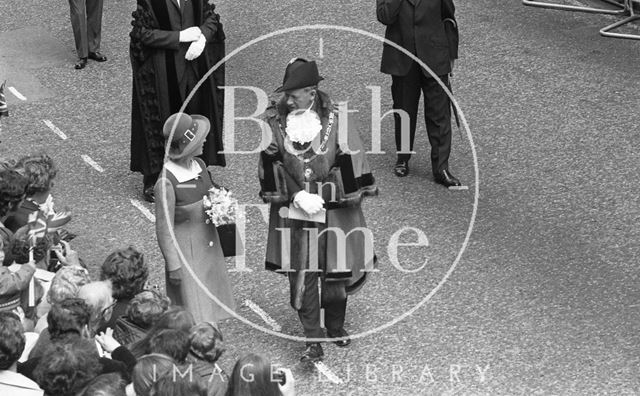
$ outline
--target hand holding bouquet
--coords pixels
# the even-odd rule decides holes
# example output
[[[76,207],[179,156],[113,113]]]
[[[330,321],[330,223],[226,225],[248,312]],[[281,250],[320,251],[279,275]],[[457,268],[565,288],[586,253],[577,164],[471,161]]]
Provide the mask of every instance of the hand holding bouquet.
[[[209,195],[203,197],[203,203],[206,214],[212,223],[216,226],[222,247],[223,253],[225,257],[241,255],[243,250],[240,238],[237,234],[235,223],[242,214],[238,211],[238,203],[229,190],[221,187],[214,186],[209,191]]]
[[[214,187],[209,190],[209,196],[203,196],[203,201],[205,212],[211,221],[216,227],[228,224],[235,224],[238,213],[237,209],[238,205],[237,199],[235,199],[230,191],[222,187]]]

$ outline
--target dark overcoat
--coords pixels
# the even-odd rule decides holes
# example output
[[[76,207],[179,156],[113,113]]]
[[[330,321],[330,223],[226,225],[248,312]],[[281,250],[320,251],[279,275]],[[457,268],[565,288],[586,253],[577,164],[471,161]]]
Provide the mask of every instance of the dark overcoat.
[[[318,104],[315,109],[320,115],[323,128],[318,142],[317,149],[324,154],[317,154],[312,148],[302,156],[295,155],[286,146],[286,105],[284,98],[266,110],[264,117],[270,128],[272,138],[270,146],[261,153],[259,171],[261,186],[261,196],[265,202],[271,203],[266,258],[266,269],[277,271],[288,267],[293,270],[309,269],[314,254],[319,268],[327,281],[345,281],[347,292],[355,292],[364,282],[368,270],[375,270],[374,242],[372,233],[367,240],[366,222],[361,207],[361,202],[364,196],[376,195],[378,191],[368,163],[364,154],[365,150],[358,133],[355,118],[349,117],[346,130],[341,130],[338,112],[326,94],[318,91]],[[325,201],[326,224],[287,218],[281,209],[287,209],[294,195],[303,189],[311,193],[320,193]],[[344,249],[333,231],[323,233],[328,227],[339,229],[346,235]],[[313,236],[309,231],[314,229],[319,233],[316,252],[310,241]]]
[[[213,4],[208,3],[204,0],[191,0],[193,9],[193,23],[182,22],[179,8],[175,0],[137,0],[137,8],[133,13],[132,30],[130,34],[130,56],[133,74],[131,137],[131,156],[130,169],[148,175],[160,172],[163,165],[165,150],[162,128],[167,118],[179,110],[185,98],[181,97],[178,82],[187,67],[195,67],[198,79],[202,78],[225,54],[223,26]],[[219,87],[224,86],[224,64],[212,73],[198,90],[188,109],[193,109],[210,120],[211,130],[206,141],[202,158],[207,165],[225,165],[225,157],[219,153],[222,149],[223,90]],[[194,61],[187,61],[184,57],[190,43],[179,43],[179,31],[191,26],[199,26],[208,41],[203,53]]]
[[[423,62],[438,76],[445,75],[451,72],[450,60],[458,58],[458,31],[455,19],[455,8],[452,0],[377,0],[377,19],[386,26],[385,38],[399,45],[418,57]],[[403,76],[408,73],[413,62],[411,58],[386,42],[383,46],[383,52],[381,64],[381,72],[397,76]]]

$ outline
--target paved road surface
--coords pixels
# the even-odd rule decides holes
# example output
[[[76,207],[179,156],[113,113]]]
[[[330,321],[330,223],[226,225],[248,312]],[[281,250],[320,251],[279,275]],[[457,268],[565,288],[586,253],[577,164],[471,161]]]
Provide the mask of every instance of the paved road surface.
[[[277,362],[293,368],[300,395],[545,394],[639,394],[640,299],[638,289],[638,210],[640,106],[638,43],[601,38],[597,30],[612,20],[602,16],[524,8],[518,1],[476,0],[457,3],[462,42],[454,83],[455,93],[471,128],[478,156],[480,196],[472,237],[454,272],[429,301],[393,326],[354,341],[347,350],[326,345],[326,365],[344,384],[336,385],[312,367],[297,363],[303,345],[266,334],[234,319],[221,324],[228,349],[221,363],[229,372],[237,356],[250,350],[266,353]],[[91,62],[85,70],[73,71],[74,53],[67,5],[60,2],[0,1],[0,75],[27,98],[25,102],[8,93],[11,117],[2,120],[0,157],[10,158],[41,149],[53,155],[61,170],[54,190],[57,203],[71,206],[77,215],[70,228],[80,235],[73,244],[95,269],[112,249],[132,244],[143,250],[154,270],[152,283],[162,284],[162,261],[156,245],[153,225],[130,201],[140,198],[140,176],[129,173],[130,68],[128,58],[128,36],[133,0],[114,0],[105,4],[103,51],[110,59],[105,65]],[[394,159],[390,119],[382,123],[382,153],[370,156],[381,194],[363,205],[374,236],[381,269],[361,293],[350,299],[347,326],[352,333],[373,330],[415,307],[445,277],[461,247],[472,216],[476,182],[471,148],[465,135],[455,132],[451,169],[470,189],[452,193],[431,182],[424,132],[418,139],[419,156],[413,161],[412,174],[401,181],[391,174]],[[369,37],[336,30],[306,30],[275,36],[241,51],[227,63],[227,85],[260,87],[269,92],[279,85],[285,64],[295,55],[319,60],[325,89],[360,111],[363,133],[369,143],[372,86],[380,86],[382,111],[390,109],[389,78],[377,72],[382,45]],[[228,52],[266,33],[305,24],[335,24],[383,34],[383,27],[376,21],[373,1],[298,1],[262,2],[240,0],[217,3],[227,31]],[[254,272],[232,274],[238,301],[251,300],[280,325],[284,334],[302,335],[295,312],[289,309],[285,278],[261,270],[266,227],[257,209],[248,215],[247,264]],[[216,170],[221,182],[233,189],[243,202],[257,204],[256,155],[231,155],[228,168]],[[429,248],[399,248],[399,263],[408,270],[427,265],[414,275],[394,268],[386,247],[393,233],[408,226],[422,230],[429,239]],[[254,124],[239,121],[236,131],[236,149],[252,150],[260,140]],[[249,116],[257,104],[247,90],[238,94],[236,113]],[[269,327],[253,310],[243,306],[238,312],[251,321]],[[81,156],[89,156],[103,171],[91,167]],[[50,127],[67,135],[64,141]]]

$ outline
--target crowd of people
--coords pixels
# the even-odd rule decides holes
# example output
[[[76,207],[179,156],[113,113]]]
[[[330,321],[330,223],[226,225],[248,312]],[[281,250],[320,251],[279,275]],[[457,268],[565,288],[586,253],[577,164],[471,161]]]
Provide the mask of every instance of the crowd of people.
[[[27,395],[70,396],[111,395],[181,395],[185,396],[226,395],[294,395],[294,380],[289,369],[274,367],[266,357],[252,354],[240,357],[230,375],[217,362],[224,351],[223,336],[216,322],[195,320],[191,312],[173,302],[158,290],[147,288],[149,268],[143,254],[131,246],[117,250],[107,256],[99,269],[99,276],[93,278],[68,240],[74,237],[62,228],[50,230],[34,239],[34,222],[20,213],[33,208],[47,217],[56,212],[50,192],[57,170],[50,156],[38,154],[5,163],[0,168],[0,269],[0,394],[16,396]]]

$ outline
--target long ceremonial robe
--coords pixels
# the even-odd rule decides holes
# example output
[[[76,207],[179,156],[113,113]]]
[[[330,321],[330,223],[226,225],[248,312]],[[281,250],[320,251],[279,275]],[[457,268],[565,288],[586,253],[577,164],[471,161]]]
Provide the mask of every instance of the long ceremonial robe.
[[[259,170],[261,186],[261,196],[265,202],[271,203],[265,268],[276,271],[289,266],[294,270],[308,269],[310,254],[317,254],[319,268],[327,281],[346,281],[347,292],[352,293],[358,290],[366,279],[365,269],[374,269],[375,263],[372,237],[370,243],[365,243],[365,233],[353,229],[367,226],[360,206],[363,196],[377,195],[377,188],[364,154],[364,148],[357,131],[355,118],[349,117],[347,136],[348,149],[358,153],[346,154],[344,144],[339,143],[340,122],[338,112],[325,93],[318,91],[319,111],[323,128],[319,136],[325,136],[333,114],[333,121],[324,154],[315,155],[312,148],[301,158],[291,153],[285,146],[285,125],[287,112],[284,98],[267,109],[263,117],[271,129],[272,141],[268,148],[261,152]],[[281,217],[281,208],[288,207],[294,194],[307,186],[307,192],[318,193],[318,182],[325,183],[321,191],[327,211],[325,224]],[[333,232],[321,233],[328,227],[338,228],[348,235],[343,253]],[[310,251],[309,232],[304,228],[316,228],[319,234],[317,252]],[[340,265],[339,254],[344,254],[344,266]],[[311,159],[306,163],[302,158]],[[336,187],[332,192],[331,183]],[[278,230],[288,229],[286,233]]]
[[[225,37],[219,15],[215,13],[215,6],[203,0],[190,0],[191,5],[183,1],[183,6],[192,7],[192,21],[186,21],[175,0],[137,0],[137,7],[133,14],[130,48],[130,56],[133,74],[131,137],[131,156],[130,169],[148,175],[161,172],[165,151],[162,127],[168,117],[179,110],[184,100],[179,91],[179,81],[187,67],[195,66],[197,78],[202,78],[225,54],[224,41]],[[218,153],[222,148],[223,91],[219,87],[224,86],[224,64],[209,76],[198,90],[187,109],[207,117],[211,123],[211,130],[204,147],[203,159],[207,165],[226,165],[224,156]],[[203,53],[192,62],[183,58],[190,43],[179,43],[179,31],[190,26],[199,26],[208,41]]]

